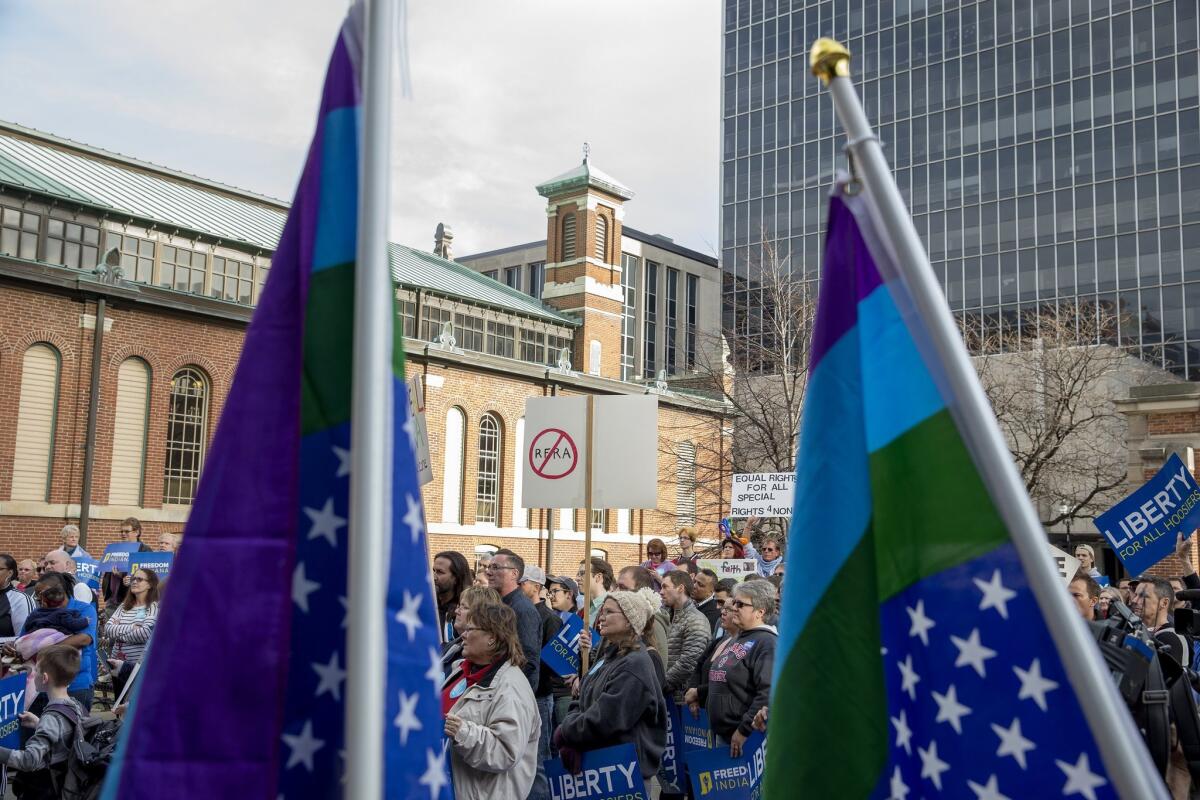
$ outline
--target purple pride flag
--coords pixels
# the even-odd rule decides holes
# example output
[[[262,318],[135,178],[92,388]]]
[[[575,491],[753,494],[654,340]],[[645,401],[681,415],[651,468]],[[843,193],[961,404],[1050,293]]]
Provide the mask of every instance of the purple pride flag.
[[[353,319],[359,166],[362,9],[356,4],[343,26],[329,63],[315,134],[263,295],[246,335],[241,359],[209,454],[156,630],[102,796],[108,800],[150,798],[251,798],[257,800],[341,797],[343,791],[347,629],[357,621],[347,613]],[[363,613],[387,614],[388,659],[384,736],[386,797],[434,800],[450,796],[438,693],[441,679],[436,612],[429,576],[423,511],[408,417],[402,337],[396,336],[391,364],[377,365],[393,375],[395,425],[382,434],[393,438],[393,534],[389,558],[388,607]]]

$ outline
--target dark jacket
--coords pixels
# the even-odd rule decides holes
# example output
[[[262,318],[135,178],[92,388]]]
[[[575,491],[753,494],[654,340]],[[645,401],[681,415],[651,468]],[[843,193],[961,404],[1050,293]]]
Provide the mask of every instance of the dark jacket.
[[[657,774],[666,744],[667,709],[656,667],[651,655],[643,648],[619,656],[612,646],[604,651],[603,658],[583,680],[579,700],[572,703],[570,711],[559,727],[562,743],[581,751],[591,751],[626,743],[633,743],[637,751],[643,777],[648,778]]]
[[[712,731],[728,740],[736,730],[748,737],[752,732],[752,722],[759,709],[768,703],[777,635],[772,629],[759,627],[740,634],[710,666],[708,678],[707,707]]]
[[[539,602],[534,607],[541,619],[541,641],[543,649],[557,634],[563,623],[559,616],[543,602]],[[556,682],[565,685],[565,681],[546,665],[544,663],[540,665],[538,685],[535,690],[535,697],[545,697],[551,695]]]
[[[538,687],[540,667],[540,654],[542,646],[542,618],[532,603],[519,587],[503,598],[503,602],[513,610],[517,618],[517,632],[527,661],[522,670],[529,681],[532,690],[536,691]]]
[[[700,610],[709,621],[712,635],[715,636],[719,626],[721,610],[718,606],[714,594],[702,603],[696,603],[696,607]]]

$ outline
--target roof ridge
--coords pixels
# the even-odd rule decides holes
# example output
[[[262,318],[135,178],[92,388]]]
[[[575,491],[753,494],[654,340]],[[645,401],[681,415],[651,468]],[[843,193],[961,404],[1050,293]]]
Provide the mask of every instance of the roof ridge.
[[[82,155],[104,158],[125,166],[130,166],[166,177],[184,180],[204,187],[277,207],[285,212],[290,206],[290,202],[254,191],[133,157],[6,120],[0,120],[0,132],[10,133],[42,143],[58,145],[77,152]]]

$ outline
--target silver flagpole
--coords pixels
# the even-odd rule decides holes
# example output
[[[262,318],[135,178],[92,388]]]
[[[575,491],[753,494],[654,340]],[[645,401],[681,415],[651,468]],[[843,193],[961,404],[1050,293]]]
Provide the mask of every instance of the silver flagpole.
[[[1043,530],[993,415],[910,216],[849,77],[849,53],[838,41],[822,38],[813,44],[810,56],[813,73],[828,85],[860,178],[876,208],[886,236],[916,308],[926,324],[948,382],[959,404],[955,413],[990,495],[1013,538],[1014,544],[1100,750],[1107,770],[1122,797],[1168,798],[1163,777],[1157,773],[1145,747],[1135,745],[1141,739],[1101,659],[1098,648],[1072,604],[1048,555]]]
[[[393,294],[387,252],[389,205],[392,49],[396,28],[397,0],[367,0],[360,72],[362,83],[362,130],[359,184],[359,214],[355,279],[349,539],[348,620],[346,731],[346,797],[382,800],[384,784],[384,720],[387,656],[386,598],[391,529],[392,389]]]

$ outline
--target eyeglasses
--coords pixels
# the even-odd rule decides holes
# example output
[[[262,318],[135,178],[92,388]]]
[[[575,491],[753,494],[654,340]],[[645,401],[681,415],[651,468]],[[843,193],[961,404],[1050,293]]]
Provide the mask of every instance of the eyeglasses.
[[[780,550],[776,547],[764,547],[763,550],[764,553],[770,553],[775,552],[776,554]]]
[[[131,583],[141,583],[148,582],[147,578],[141,577],[131,577]]]
[[[515,570],[518,568],[514,566],[501,565],[497,565],[493,563],[488,565],[485,569],[486,572],[494,572],[507,569]]]
[[[739,600],[734,599],[727,601],[727,605],[731,606],[736,609],[740,610],[748,607],[753,608],[753,604],[749,602],[746,602]]]
[[[129,535],[134,533],[134,530],[130,528],[123,528],[119,531],[123,535]]]
[[[548,593],[552,595],[559,594],[571,594],[567,589],[559,587],[553,587],[548,589]]]

